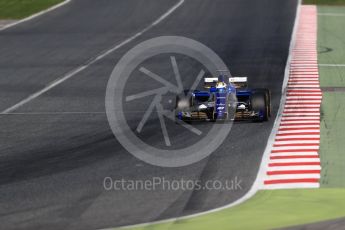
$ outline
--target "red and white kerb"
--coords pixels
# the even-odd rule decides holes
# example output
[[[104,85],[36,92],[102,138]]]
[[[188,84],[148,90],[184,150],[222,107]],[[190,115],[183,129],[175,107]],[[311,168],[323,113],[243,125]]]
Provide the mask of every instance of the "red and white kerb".
[[[264,189],[303,188],[315,188],[319,187],[320,174],[321,170],[320,159],[318,154],[320,141],[320,107],[322,98],[322,94],[319,83],[319,76],[317,60],[317,11],[316,6],[301,6],[301,8],[296,37],[296,43],[292,51],[292,58],[290,66],[290,72],[287,87],[286,102],[284,106],[282,117],[272,150],[270,154],[269,161],[263,184]]]

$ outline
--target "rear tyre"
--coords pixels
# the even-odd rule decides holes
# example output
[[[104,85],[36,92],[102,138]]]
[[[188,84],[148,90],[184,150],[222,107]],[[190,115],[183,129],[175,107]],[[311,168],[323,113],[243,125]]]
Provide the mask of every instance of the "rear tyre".
[[[266,121],[269,119],[270,115],[269,101],[268,100],[267,93],[263,91],[255,91],[252,93],[251,100],[251,105],[252,111],[259,114],[259,116],[257,120],[255,121]]]
[[[263,88],[259,88],[254,90],[256,92],[260,92],[265,94],[265,98],[268,109],[268,117],[271,117],[272,106],[271,105],[271,93],[269,89]]]

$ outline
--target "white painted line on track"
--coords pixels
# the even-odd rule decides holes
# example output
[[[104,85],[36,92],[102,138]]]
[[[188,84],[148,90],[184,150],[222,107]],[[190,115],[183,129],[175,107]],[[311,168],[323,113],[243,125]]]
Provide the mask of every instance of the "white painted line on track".
[[[319,82],[314,80],[294,80],[290,79],[288,83],[291,85],[310,85],[312,84],[316,86],[319,85]]]
[[[286,116],[292,116],[294,114],[300,114],[304,116],[312,115],[316,115],[320,114],[320,109],[318,108],[314,109],[316,108],[310,108],[314,110],[308,110],[308,108],[304,108],[306,109],[284,109],[283,115]]]
[[[321,99],[322,99],[322,95],[320,92],[315,93],[317,94],[311,94],[313,93],[312,90],[310,94],[307,93],[309,92],[297,91],[298,90],[305,90],[303,89],[288,89],[287,96],[288,96],[291,98],[287,101],[290,103],[292,103],[292,101],[298,101],[302,104],[303,104],[302,101],[316,104],[314,103],[321,103]],[[308,97],[309,95],[314,96],[316,96],[321,97],[321,98],[316,98],[307,99],[304,97]]]
[[[308,117],[294,116],[296,117],[291,116],[290,117],[286,117],[281,120],[284,121],[291,121],[304,120],[302,121],[309,120],[319,120],[320,118],[320,116],[312,116]]]
[[[294,70],[290,73],[305,71],[303,70],[307,67],[294,67]],[[316,71],[314,69],[310,69],[313,70],[314,73]],[[319,74],[315,74],[316,76]],[[306,76],[307,78],[309,77],[307,76]]]
[[[273,160],[280,160],[278,159],[285,160],[283,159],[288,160],[300,159],[305,160],[313,160],[315,159],[320,161],[320,158],[317,156],[311,156],[301,155],[297,155],[295,156],[271,156],[270,158],[271,162]]]
[[[294,66],[294,64],[317,64],[317,61],[313,60],[294,60],[291,62]]]
[[[310,146],[298,146],[296,143],[296,146],[291,146],[277,147],[273,147],[273,151],[279,152],[282,151],[280,152],[285,152],[285,150],[293,151],[298,150],[302,151],[307,150],[315,150],[315,151],[319,150],[319,146],[318,145],[310,144]]]
[[[47,86],[15,104],[1,112],[1,114],[4,114],[12,112],[24,105],[40,96],[46,92],[59,85],[87,68],[91,65],[95,63],[99,60],[107,56],[111,53],[115,51],[134,40],[158,24],[166,18],[171,14],[183,4],[185,0],[181,0],[151,24],[139,32],[118,44],[107,50],[101,53],[97,56],[89,60],[89,61],[75,69],[71,71],[65,75],[48,84]]]
[[[289,80],[288,86],[289,84],[289,88],[320,88],[320,85],[317,83],[301,82],[290,82]]]
[[[282,122],[280,125],[280,127],[312,127],[310,126],[315,127],[320,127],[320,122],[309,122],[309,123],[304,121],[302,122],[295,122],[291,121],[293,122]]]
[[[317,165],[304,165],[300,166],[270,166],[268,172],[285,171],[303,170],[321,170],[321,166]]]
[[[308,125],[310,123],[320,123],[318,117],[317,120],[316,118],[314,122],[314,119],[312,120],[287,120],[288,119],[282,120],[283,121],[279,124],[282,125],[297,124],[301,124],[301,125],[305,124]]]
[[[283,184],[285,185],[283,186],[280,184],[275,184],[265,185],[265,189],[269,190],[282,189],[282,186],[285,189],[290,189],[305,188],[303,189],[310,188],[319,188],[319,183],[291,183],[287,184]]]
[[[320,91],[315,90],[315,92],[312,90],[308,92],[307,91],[303,91],[303,89],[298,90],[290,89],[290,91],[286,92],[290,95],[298,95],[307,96],[309,95],[316,96],[314,95],[318,96],[322,96],[322,92]]]
[[[310,125],[306,124],[302,124],[296,125],[297,124],[291,125],[281,124],[280,127],[283,128],[318,128],[319,130],[320,126],[321,125],[313,125],[315,124]]]
[[[303,52],[303,51],[310,52],[313,50],[316,45],[311,48],[304,48],[306,47],[298,48],[294,48],[293,51],[294,52],[298,51]]]
[[[291,66],[294,68],[314,68],[314,67],[319,65],[316,64],[292,64]]]
[[[304,74],[308,72],[304,72],[298,71],[300,72],[293,71],[295,72],[291,72],[291,78],[293,79],[304,78],[309,79],[318,78],[319,74],[317,73],[312,73]]]
[[[303,71],[307,69],[313,72],[318,71],[318,67],[311,67],[299,66],[295,66],[291,68],[291,72],[299,71]]]
[[[299,112],[300,113],[296,112],[298,113],[293,113],[283,114],[283,116],[313,116],[321,114],[319,112],[317,113],[311,113],[305,114],[307,113]]]
[[[302,95],[298,94],[293,95],[289,94],[288,96],[287,94],[287,102],[292,103],[290,102],[296,101],[300,103],[305,102],[310,102],[321,103],[322,97],[322,95]]]
[[[299,103],[293,104],[289,103],[291,104],[287,104],[283,107],[286,108],[292,108],[290,109],[297,108],[320,108],[320,104],[315,104]]]
[[[293,179],[304,179],[311,178],[320,179],[320,174],[316,173],[311,173],[313,174],[298,174],[282,175],[271,175],[266,177],[266,180],[276,180]]]
[[[305,55],[303,56],[310,55],[317,55],[317,52],[313,49],[309,50],[303,50],[305,51],[298,50],[294,50],[293,53],[295,55]]]
[[[291,124],[295,124],[298,125],[298,122],[295,120],[285,120],[283,124],[282,122],[282,126],[279,127],[281,127],[285,125],[288,126]],[[308,120],[304,119],[301,119],[301,121],[302,121],[306,123],[307,123]],[[286,117],[282,117],[285,118],[291,118],[288,116]],[[316,120],[320,120],[320,118],[319,118]],[[319,121],[318,121],[319,123],[321,122]],[[308,124],[310,124],[309,122]],[[314,119],[313,120],[314,122]]]
[[[318,78],[316,77],[292,77],[289,79],[289,83],[296,83],[303,82],[314,83],[318,83]]]
[[[318,163],[320,162],[320,158],[309,158],[311,159],[305,158],[294,158],[292,159],[272,159],[268,162],[271,164],[272,163]]]
[[[295,108],[290,108],[284,109],[284,113],[295,112],[300,112],[309,111],[316,112],[320,112],[320,109],[318,108],[309,108],[305,107],[299,108],[293,107]]]
[[[296,98],[290,98],[287,102],[285,106],[294,106],[299,107],[308,105],[315,106],[316,106],[320,107],[321,103],[321,97],[320,99]],[[294,94],[296,95],[292,95],[289,97],[302,97],[305,95],[300,95]]]
[[[288,101],[289,99],[292,100],[302,100],[317,99],[322,99],[322,96],[287,96]]]
[[[293,97],[302,97],[310,95],[311,94],[296,93],[288,93],[288,96]],[[309,104],[307,103],[300,103],[301,106],[303,106],[303,104]],[[313,96],[319,96],[318,94],[314,94]],[[290,99],[289,102],[293,101],[293,99]],[[315,103],[310,103],[311,105],[313,104],[317,104]],[[318,100],[321,101],[321,100],[322,99]],[[299,101],[301,101],[300,99]],[[318,104],[320,104],[319,102]]]
[[[311,92],[309,91],[314,92],[322,92],[321,89],[289,89],[288,92]]]
[[[309,119],[296,119],[290,116],[291,117],[283,117],[286,119],[282,120],[282,121],[280,125],[282,126],[297,125],[303,125],[303,124],[307,125],[311,125],[320,124],[320,117]],[[290,118],[292,119],[289,119]]]
[[[288,80],[299,79],[303,79],[303,78],[311,80],[319,77],[319,75],[317,74],[308,74],[292,73],[291,75],[291,79]],[[318,83],[315,84],[318,85]]]
[[[270,156],[281,156],[279,157],[284,156],[301,156],[299,155],[308,156],[319,156],[317,152],[306,152],[300,151],[302,152],[294,152],[278,153],[271,153]]]
[[[288,84],[289,88],[320,88],[320,85],[318,84],[312,84],[295,82],[293,83],[289,82]]]
[[[290,134],[292,135],[277,136],[276,140],[282,141],[282,140],[299,139],[302,141],[304,139],[309,138],[316,139],[320,139],[320,135],[318,134]]]
[[[287,105],[295,105],[297,104],[301,105],[306,104],[321,104],[321,99],[319,100],[320,99],[315,100],[305,99],[301,99],[295,98],[297,99],[289,99],[286,104]]]

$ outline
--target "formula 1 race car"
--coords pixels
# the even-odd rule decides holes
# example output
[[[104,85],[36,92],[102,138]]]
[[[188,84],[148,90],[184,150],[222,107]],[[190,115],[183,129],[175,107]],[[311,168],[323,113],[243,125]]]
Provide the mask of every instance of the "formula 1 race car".
[[[185,91],[183,95],[176,96],[175,116],[179,120],[189,122],[197,120],[215,121],[220,120],[242,120],[267,121],[271,115],[271,98],[270,91],[267,89],[256,88],[258,89],[249,89],[247,86],[247,77],[231,77],[229,78],[224,75],[219,75],[219,78],[204,78],[204,85],[205,91],[194,90],[193,92]]]

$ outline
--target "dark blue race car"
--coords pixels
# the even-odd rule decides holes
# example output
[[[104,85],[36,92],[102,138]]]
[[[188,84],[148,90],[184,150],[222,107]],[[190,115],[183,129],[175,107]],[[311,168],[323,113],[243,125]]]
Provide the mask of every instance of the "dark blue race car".
[[[265,121],[269,120],[271,113],[271,98],[269,90],[260,88],[254,89],[249,89],[247,86],[247,77],[233,77],[229,78],[221,74],[218,78],[205,78],[204,83],[205,91],[194,90],[193,92],[186,90],[183,95],[178,95],[176,98],[175,114],[177,119],[189,122],[199,120],[215,121],[220,120],[242,120]]]

